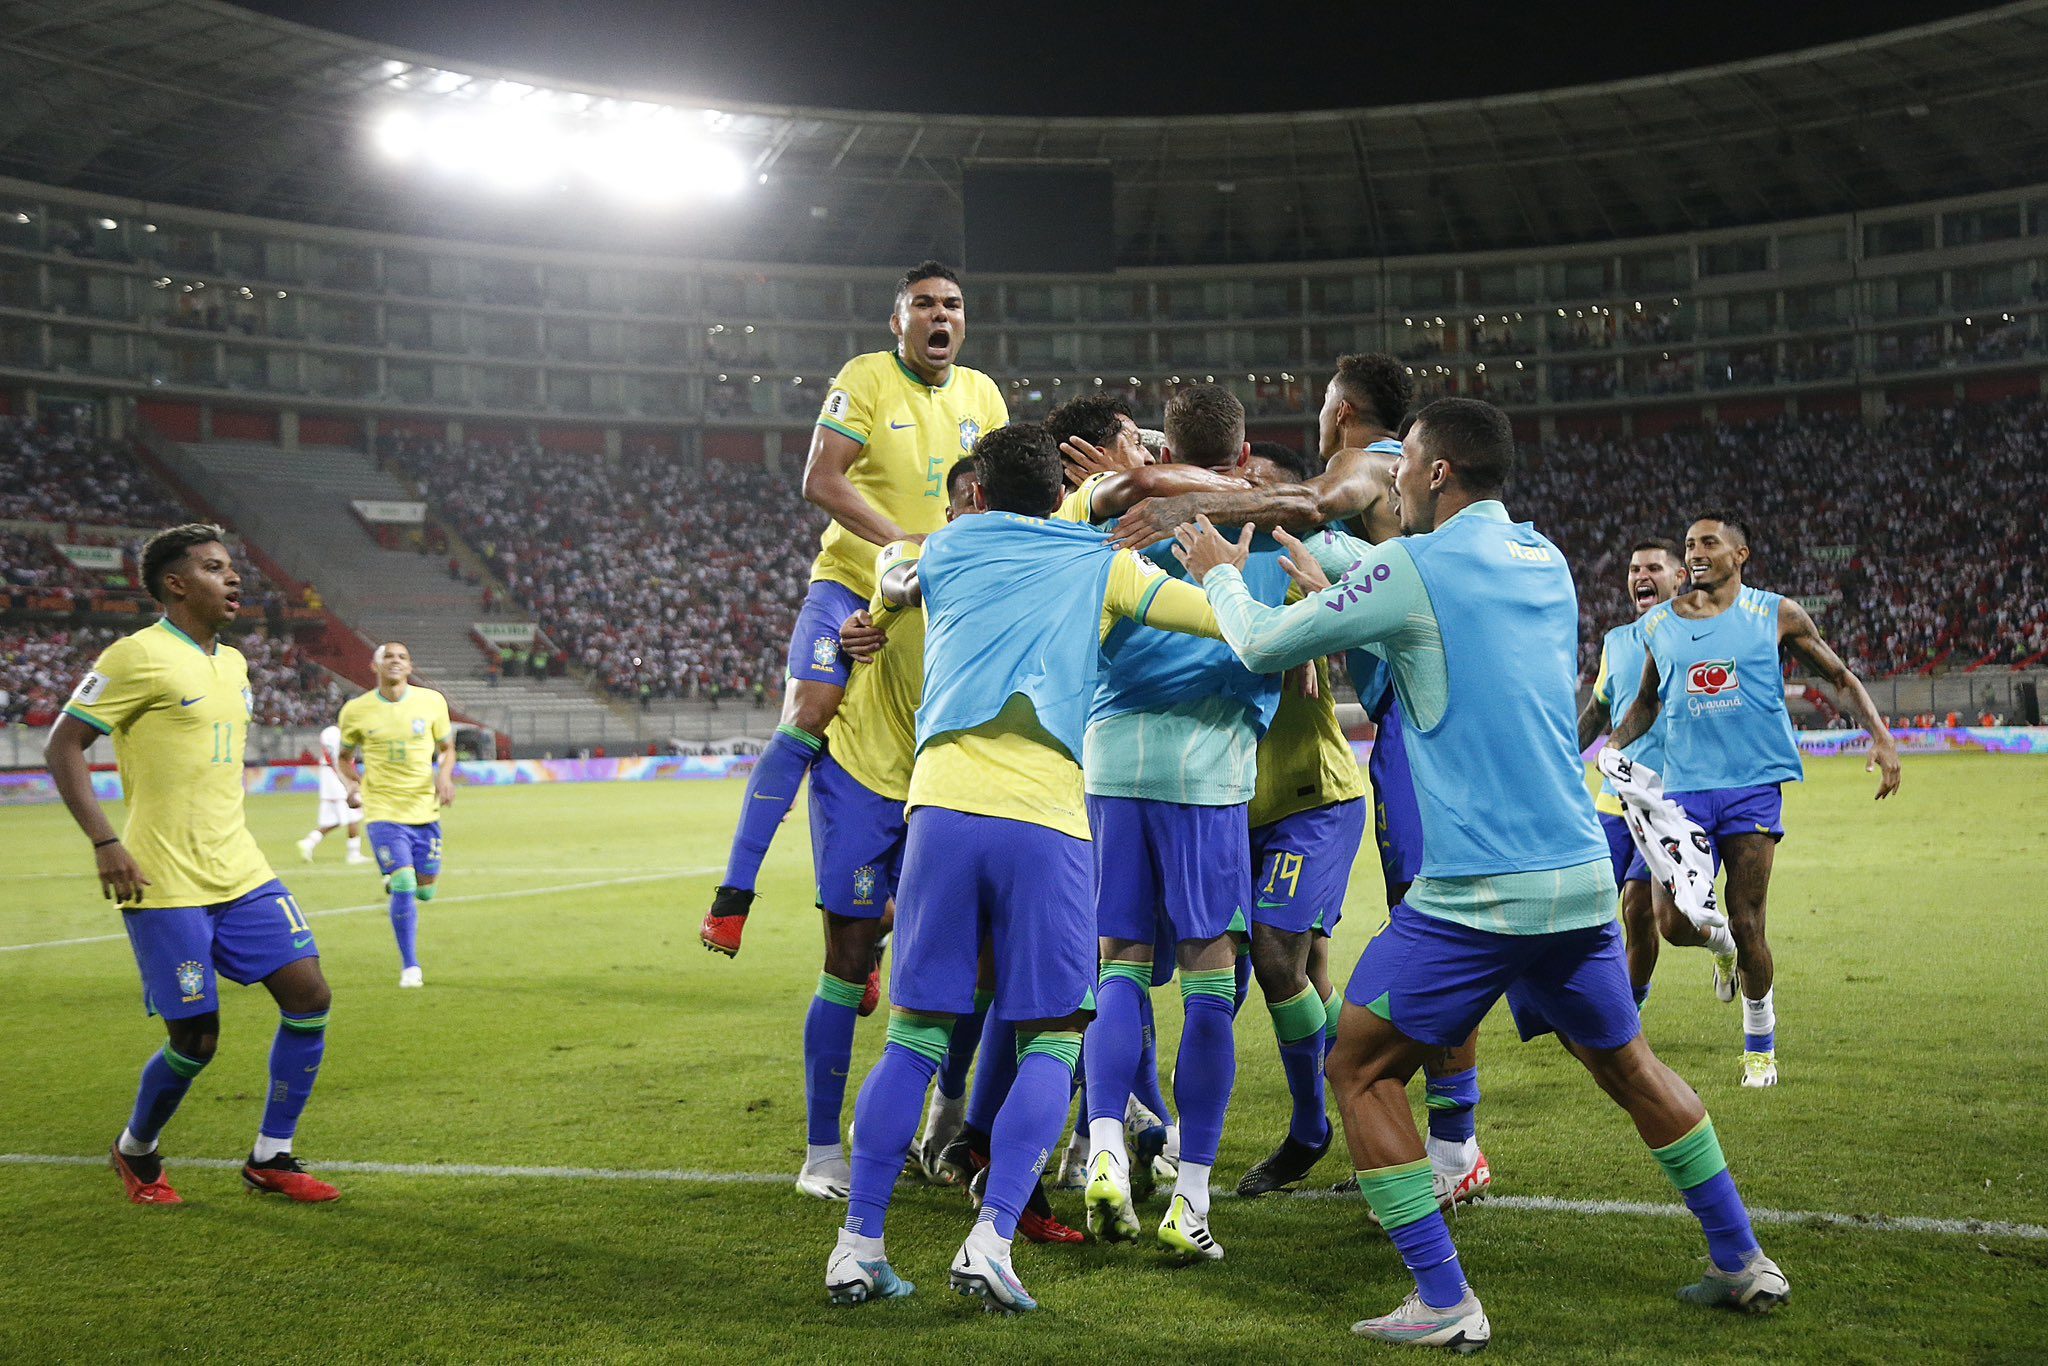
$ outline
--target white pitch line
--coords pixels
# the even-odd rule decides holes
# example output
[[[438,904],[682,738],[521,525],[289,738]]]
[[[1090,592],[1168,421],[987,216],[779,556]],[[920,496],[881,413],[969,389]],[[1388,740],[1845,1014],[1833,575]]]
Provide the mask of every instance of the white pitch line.
[[[792,1179],[780,1173],[477,1164],[395,1163],[321,1160],[315,1165],[320,1172],[436,1177],[653,1182],[736,1185],[785,1185]],[[2027,1241],[2048,1241],[2048,1226],[2013,1222],[1892,1215],[1854,1215],[1823,1211],[1787,1211],[1753,1207],[1748,1210],[1752,1222],[1782,1225],[1818,1225],[1872,1232],[2005,1237]],[[1576,1200],[1545,1196],[1495,1195],[1475,1203],[1485,1207],[1529,1212],[1684,1219],[1693,1217],[1684,1205],[1610,1200]],[[52,1154],[0,1154],[0,1165],[101,1166],[107,1157]],[[241,1161],[209,1158],[176,1158],[171,1166],[238,1171]],[[1331,1197],[1331,1191],[1297,1192],[1297,1197]]]
[[[501,891],[464,894],[439,898],[428,904],[436,907],[473,902],[525,898],[678,878],[722,871],[722,867],[708,866],[620,877]],[[96,935],[20,944],[0,945],[0,953],[5,953],[108,942],[125,942],[127,935]],[[382,901],[304,912],[305,918],[309,919],[388,910],[388,901]]]

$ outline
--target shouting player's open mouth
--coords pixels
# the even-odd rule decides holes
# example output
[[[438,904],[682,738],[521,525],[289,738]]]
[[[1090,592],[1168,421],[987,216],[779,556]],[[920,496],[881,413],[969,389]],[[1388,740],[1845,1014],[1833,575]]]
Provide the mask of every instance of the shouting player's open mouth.
[[[1638,608],[1646,608],[1656,601],[1656,585],[1647,577],[1635,579],[1632,588],[1633,598]]]
[[[936,365],[950,362],[953,337],[949,326],[941,324],[933,327],[925,339],[925,357]]]

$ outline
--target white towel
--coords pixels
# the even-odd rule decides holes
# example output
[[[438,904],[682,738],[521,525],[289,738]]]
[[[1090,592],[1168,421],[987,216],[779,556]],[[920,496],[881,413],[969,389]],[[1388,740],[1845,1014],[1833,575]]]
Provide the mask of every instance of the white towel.
[[[1625,809],[1625,818],[1634,842],[1654,878],[1663,885],[1696,928],[1706,931],[1727,926],[1726,917],[1719,911],[1714,886],[1712,848],[1705,833],[1673,799],[1664,796],[1661,775],[1609,746],[1601,751],[1598,765]]]

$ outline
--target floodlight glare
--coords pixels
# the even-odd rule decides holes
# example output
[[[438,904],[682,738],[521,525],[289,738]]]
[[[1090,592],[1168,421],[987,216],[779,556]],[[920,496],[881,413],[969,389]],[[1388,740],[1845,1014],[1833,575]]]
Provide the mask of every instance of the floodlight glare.
[[[411,114],[403,111],[395,111],[384,116],[375,126],[374,139],[379,151],[391,159],[401,161],[409,160],[421,150],[422,132],[419,120]]]

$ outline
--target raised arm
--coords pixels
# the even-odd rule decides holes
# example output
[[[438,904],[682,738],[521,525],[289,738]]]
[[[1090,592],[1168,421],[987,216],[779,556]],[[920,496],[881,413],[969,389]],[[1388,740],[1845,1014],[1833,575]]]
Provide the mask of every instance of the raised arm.
[[[1345,449],[1333,456],[1323,473],[1304,483],[1272,485],[1237,491],[1184,492],[1136,503],[1125,513],[1110,539],[1119,546],[1142,549],[1170,538],[1178,526],[1191,522],[1200,514],[1221,525],[1256,525],[1267,529],[1282,527],[1299,534],[1336,522],[1364,516],[1386,495],[1385,460],[1360,449]]]
[[[841,526],[878,546],[905,539],[918,539],[873,508],[849,479],[848,473],[864,449],[862,442],[821,424],[814,429],[802,480],[803,498],[828,513]]]
[[[140,900],[149,881],[114,831],[92,789],[90,767],[86,753],[100,737],[100,731],[71,715],[62,715],[52,729],[44,751],[45,761],[60,795],[75,822],[91,842],[103,895],[120,903]]]
[[[1093,485],[1087,511],[1089,520],[1097,523],[1120,517],[1134,506],[1147,500],[1171,500],[1186,496],[1227,498],[1250,492],[1241,480],[1198,466],[1175,464],[1154,464],[1111,473]]]
[[[1653,656],[1646,656],[1644,670],[1636,696],[1631,702],[1619,723],[1613,726],[1608,743],[1618,749],[1624,749],[1645,734],[1655,723],[1661,709],[1661,677]],[[1582,735],[1584,722],[1582,716],[1581,727]]]
[[[1900,783],[1900,762],[1895,741],[1859,678],[1842,661],[1821,636],[1808,611],[1792,599],[1781,599],[1779,611],[1780,645],[1828,683],[1847,704],[1847,709],[1869,735],[1873,746],[1865,771],[1881,770],[1876,800],[1883,800],[1897,791]]]

